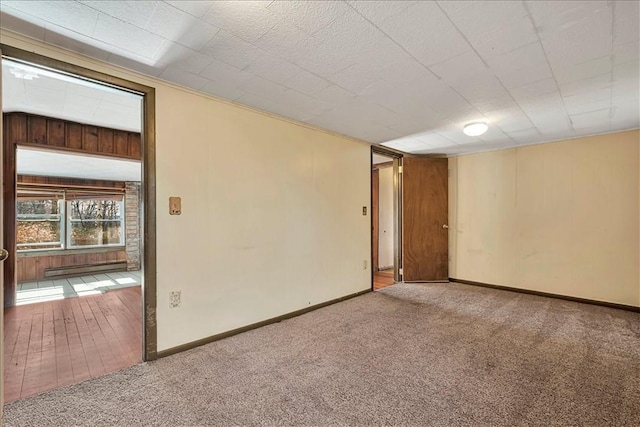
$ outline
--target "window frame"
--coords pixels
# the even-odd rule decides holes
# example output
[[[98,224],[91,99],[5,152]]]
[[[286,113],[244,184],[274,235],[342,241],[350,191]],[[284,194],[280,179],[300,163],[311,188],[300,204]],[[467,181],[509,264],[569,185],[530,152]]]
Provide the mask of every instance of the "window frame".
[[[125,220],[126,216],[125,207],[125,194],[123,193],[122,200],[116,200],[119,205],[120,215],[120,219],[97,219],[92,221],[103,223],[106,222],[120,222],[121,238],[120,243],[114,244],[80,245],[72,245],[72,241],[71,236],[72,228],[71,224],[74,222],[81,222],[82,220],[72,219],[70,214],[71,210],[70,205],[73,200],[65,200],[65,219],[66,233],[65,240],[67,249],[72,250],[94,248],[101,248],[126,247],[126,237]],[[84,200],[107,200],[98,197],[94,198],[88,198]]]
[[[66,248],[66,200],[64,196],[64,192],[62,193],[62,197],[58,198],[58,213],[60,225],[59,227],[60,235],[59,244],[60,242],[60,247],[48,248],[37,248],[21,249],[20,246],[32,246],[53,244],[57,242],[33,243],[17,243],[17,230],[21,215],[17,213],[18,209],[17,204],[20,200],[19,191],[16,200],[16,249],[18,253],[53,251],[64,251]],[[47,194],[43,193],[42,201],[48,199]],[[27,219],[22,221],[28,221]]]

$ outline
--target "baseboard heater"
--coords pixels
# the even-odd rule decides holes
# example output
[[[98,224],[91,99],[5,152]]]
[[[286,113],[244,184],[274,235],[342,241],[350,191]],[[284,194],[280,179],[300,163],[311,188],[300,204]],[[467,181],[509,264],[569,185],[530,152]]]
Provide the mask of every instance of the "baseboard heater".
[[[79,276],[88,274],[99,273],[105,273],[125,271],[127,270],[127,261],[118,261],[116,262],[111,262],[95,264],[71,266],[67,266],[48,268],[44,269],[44,276],[47,278],[55,278]]]

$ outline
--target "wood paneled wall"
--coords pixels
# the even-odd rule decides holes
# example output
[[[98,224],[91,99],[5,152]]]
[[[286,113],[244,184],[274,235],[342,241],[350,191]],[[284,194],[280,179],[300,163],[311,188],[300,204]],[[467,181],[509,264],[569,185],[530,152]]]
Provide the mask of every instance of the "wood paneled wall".
[[[3,247],[9,251],[9,256],[4,263],[4,306],[15,306],[17,267],[16,244],[16,215],[15,206],[17,177],[16,172],[16,145],[39,147],[64,151],[140,160],[141,156],[141,137],[140,133],[117,130],[18,112],[3,113],[3,200],[3,216],[5,229]]]
[[[81,253],[72,253],[61,251],[59,255],[48,254],[40,256],[34,256],[34,252],[26,256],[19,255],[17,259],[16,277],[18,283],[26,281],[40,280],[44,278],[46,269],[53,268],[101,264],[109,262],[126,262],[126,252],[124,248],[120,248],[115,250],[105,252],[93,253],[79,252]]]
[[[4,118],[4,129],[10,129],[13,137],[13,143],[29,145],[34,144],[50,148],[61,149],[85,153],[98,154],[141,160],[141,142],[140,133],[112,129],[23,113],[5,113]]]

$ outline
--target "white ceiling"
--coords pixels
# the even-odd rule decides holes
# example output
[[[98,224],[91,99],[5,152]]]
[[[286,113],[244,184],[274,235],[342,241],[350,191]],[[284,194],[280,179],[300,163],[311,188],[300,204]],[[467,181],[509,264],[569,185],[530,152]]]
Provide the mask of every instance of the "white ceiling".
[[[638,1],[285,1],[1,1],[2,28],[4,28],[175,83],[347,135],[411,152],[457,154],[521,145],[640,127],[640,27]],[[482,138],[462,135],[464,123],[486,119],[491,128]]]
[[[2,60],[2,101],[3,111],[8,112],[18,111],[59,118],[82,123],[136,132],[140,132],[142,115],[142,97],[137,95],[62,74],[12,61]],[[27,79],[19,77],[27,75]]]
[[[133,160],[127,160],[105,157],[73,154],[59,151],[24,148],[19,147],[17,151],[17,174],[60,177],[137,182],[141,181],[141,162]]]

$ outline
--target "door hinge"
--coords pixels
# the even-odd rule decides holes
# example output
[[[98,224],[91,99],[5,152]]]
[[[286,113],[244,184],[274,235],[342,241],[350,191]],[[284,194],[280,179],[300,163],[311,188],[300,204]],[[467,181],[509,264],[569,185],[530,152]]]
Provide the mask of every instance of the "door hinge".
[[[398,169],[398,173],[401,173],[399,174],[403,173],[403,166],[399,166]]]
[[[403,275],[403,268],[399,268],[399,275]]]

